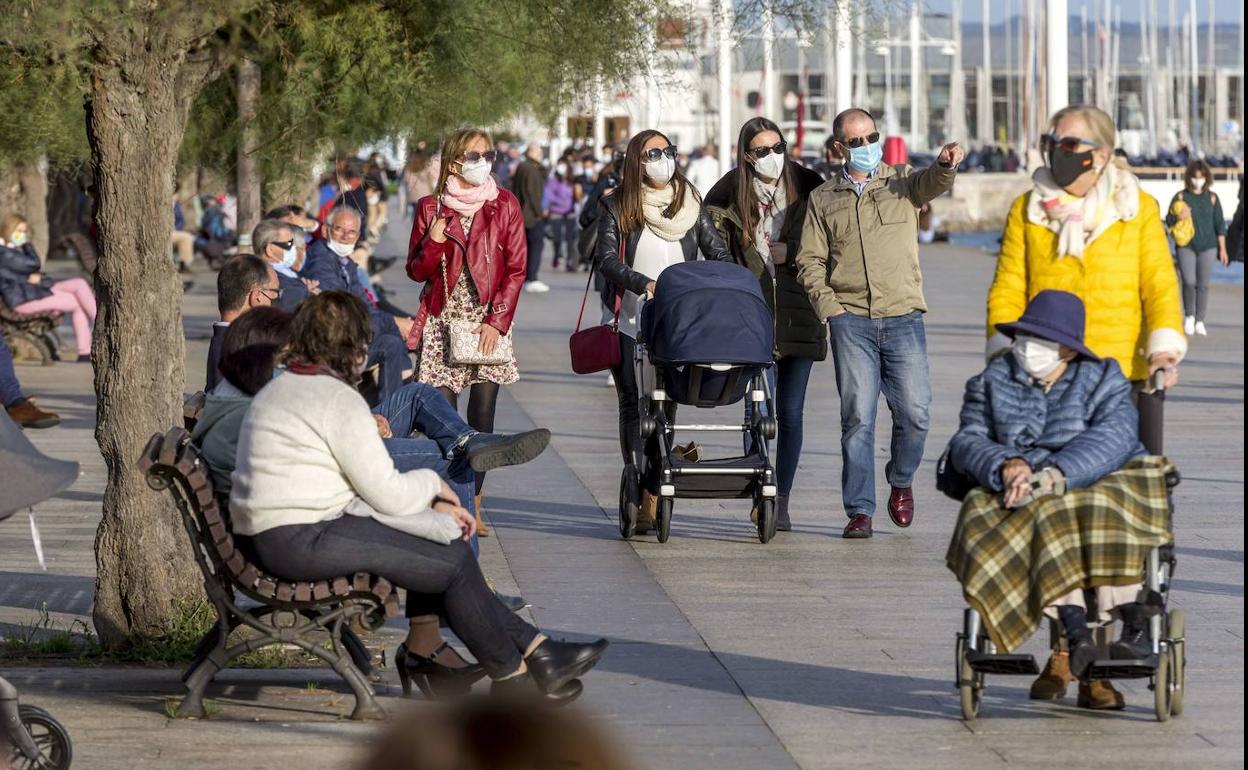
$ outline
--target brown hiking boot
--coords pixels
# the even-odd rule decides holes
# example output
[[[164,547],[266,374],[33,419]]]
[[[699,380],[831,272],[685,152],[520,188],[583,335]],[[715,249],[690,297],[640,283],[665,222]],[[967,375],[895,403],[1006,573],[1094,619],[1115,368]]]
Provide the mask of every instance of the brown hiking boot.
[[[1069,654],[1064,651],[1054,651],[1040,675],[1032,684],[1030,690],[1030,698],[1034,700],[1052,700],[1059,699],[1065,696],[1068,684],[1074,679],[1069,666]]]
[[[6,408],[7,415],[17,424],[23,428],[43,429],[53,427],[59,424],[60,418],[57,414],[45,411],[37,407],[33,399],[28,397]]]
[[[636,524],[635,531],[638,534],[645,534],[655,529],[658,498],[648,491],[643,491]]]
[[[1114,688],[1108,680],[1094,680],[1088,684],[1080,683],[1077,702],[1077,707],[1093,710],[1121,710],[1125,708],[1125,700],[1122,694]]]

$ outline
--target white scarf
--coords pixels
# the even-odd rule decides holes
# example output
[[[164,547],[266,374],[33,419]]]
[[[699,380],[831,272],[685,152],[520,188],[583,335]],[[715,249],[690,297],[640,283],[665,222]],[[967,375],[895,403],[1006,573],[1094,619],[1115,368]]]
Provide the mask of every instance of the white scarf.
[[[779,180],[774,184],[766,183],[756,175],[752,175],[751,182],[756,197],[759,202],[759,218],[755,226],[754,239],[754,247],[770,262],[769,244],[776,238],[775,228],[777,215],[782,217],[787,205],[787,196],[783,180]]]
[[[1048,167],[1040,167],[1033,175],[1034,188],[1028,205],[1027,216],[1030,222],[1041,225],[1058,234],[1058,255],[1081,258],[1087,246],[1118,221],[1131,221],[1139,212],[1140,185],[1135,175],[1110,164],[1093,188],[1082,199],[1069,194],[1056,185]]]
[[[647,225],[652,232],[663,240],[670,242],[680,241],[695,224],[701,207],[687,185],[683,205],[673,218],[666,218],[663,213],[672,202],[674,195],[674,186],[669,184],[657,190],[648,186],[643,187],[643,213]]]

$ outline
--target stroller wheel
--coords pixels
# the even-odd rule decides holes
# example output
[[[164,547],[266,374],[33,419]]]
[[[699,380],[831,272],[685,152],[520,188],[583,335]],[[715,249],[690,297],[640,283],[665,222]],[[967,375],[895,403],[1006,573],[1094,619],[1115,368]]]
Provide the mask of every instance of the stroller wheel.
[[[754,498],[757,512],[757,529],[760,542],[766,544],[773,538],[776,532],[776,520],[775,499],[759,495]]]
[[[1170,648],[1173,652],[1171,664],[1171,677],[1173,681],[1171,696],[1171,715],[1178,716],[1183,713],[1186,659],[1185,614],[1182,608],[1176,608],[1169,611],[1168,622],[1168,635],[1170,639]]]
[[[656,525],[658,542],[662,543],[666,543],[670,536],[670,531],[674,500],[670,497],[661,497],[658,502],[656,514]]]
[[[24,704],[19,707],[19,716],[22,727],[29,733],[40,754],[35,757],[28,757],[15,747],[11,749],[9,761],[15,770],[24,770],[28,768],[42,770],[65,770],[70,767],[72,756],[72,745],[68,733],[63,726],[44,709],[32,705]]]
[[[634,534],[639,511],[638,492],[638,482],[635,471],[629,466],[625,466],[622,473],[620,485],[619,508],[619,531],[623,539],[630,539]]]

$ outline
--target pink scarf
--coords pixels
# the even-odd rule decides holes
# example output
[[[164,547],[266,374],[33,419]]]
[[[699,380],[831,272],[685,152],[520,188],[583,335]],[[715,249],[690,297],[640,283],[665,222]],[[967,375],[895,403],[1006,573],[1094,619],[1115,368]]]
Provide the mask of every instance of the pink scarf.
[[[471,217],[481,209],[485,202],[496,200],[499,193],[499,189],[493,177],[489,175],[482,184],[475,187],[466,186],[456,175],[450,175],[447,180],[442,196],[442,203],[460,215],[466,217]]]

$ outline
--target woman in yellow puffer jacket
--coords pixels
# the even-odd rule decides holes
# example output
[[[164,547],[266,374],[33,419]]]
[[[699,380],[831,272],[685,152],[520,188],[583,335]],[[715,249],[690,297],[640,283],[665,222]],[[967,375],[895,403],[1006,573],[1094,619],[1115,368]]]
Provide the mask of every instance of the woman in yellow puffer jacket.
[[[1049,288],[1076,294],[1086,306],[1085,344],[1100,357],[1116,359],[1125,375],[1136,384],[1141,411],[1159,413],[1159,396],[1144,385],[1155,371],[1164,371],[1166,389],[1178,382],[1178,365],[1187,350],[1178,280],[1156,199],[1143,192],[1133,174],[1110,163],[1117,132],[1110,116],[1095,107],[1080,105],[1064,108],[1053,117],[1042,147],[1048,165],[1033,174],[1034,189],[1016,199],[1008,216],[995,275],[988,297],[988,357],[1008,348],[1010,341],[994,329],[998,324],[1016,322],[1033,296]],[[1056,650],[1031,689],[1032,699],[1061,698],[1072,680],[1067,653]],[[1124,699],[1106,680],[1080,684],[1078,706],[1095,709],[1123,709]],[[1149,452],[1160,453],[1160,427],[1143,424],[1140,437]]]

